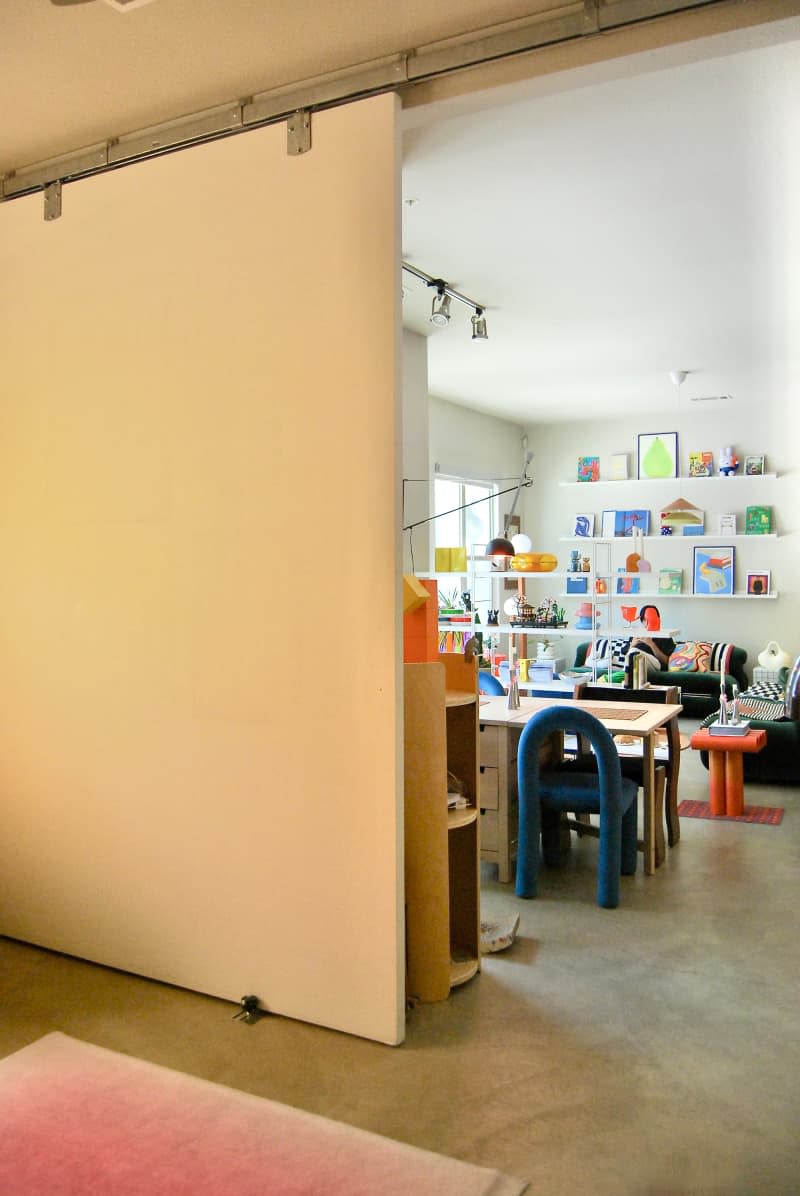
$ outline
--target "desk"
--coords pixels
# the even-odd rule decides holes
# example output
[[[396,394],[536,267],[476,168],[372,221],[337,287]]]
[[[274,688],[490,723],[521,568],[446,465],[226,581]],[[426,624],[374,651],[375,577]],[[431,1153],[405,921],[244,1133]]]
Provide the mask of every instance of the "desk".
[[[494,807],[484,804],[484,781],[486,777],[487,800],[493,799],[493,789],[497,785],[496,810],[497,833],[493,844],[490,833],[486,833],[486,848],[482,846],[481,857],[498,863],[499,880],[511,880],[510,854],[516,837],[516,800],[517,796],[516,749],[524,725],[533,714],[555,704],[565,704],[557,698],[520,698],[520,708],[509,711],[506,697],[481,696],[479,707],[479,757],[481,768],[481,799],[482,822]],[[654,750],[657,731],[682,710],[681,705],[570,700],[569,704],[583,708],[596,715],[611,734],[625,734],[642,740],[644,818],[643,823],[643,857],[645,874],[653,874],[657,866],[656,841],[657,833]]]

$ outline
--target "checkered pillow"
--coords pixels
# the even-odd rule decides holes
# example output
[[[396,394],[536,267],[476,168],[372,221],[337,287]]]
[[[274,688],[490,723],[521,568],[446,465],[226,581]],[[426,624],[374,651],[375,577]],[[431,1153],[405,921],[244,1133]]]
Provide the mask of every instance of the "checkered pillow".
[[[745,690],[739,695],[743,699],[764,699],[783,703],[784,691],[782,686],[776,682],[754,682]]]
[[[631,641],[630,638],[617,638],[599,637],[594,644],[594,651],[590,650],[586,657],[586,664],[599,663],[608,664],[610,658],[611,667],[619,669],[624,668]]]

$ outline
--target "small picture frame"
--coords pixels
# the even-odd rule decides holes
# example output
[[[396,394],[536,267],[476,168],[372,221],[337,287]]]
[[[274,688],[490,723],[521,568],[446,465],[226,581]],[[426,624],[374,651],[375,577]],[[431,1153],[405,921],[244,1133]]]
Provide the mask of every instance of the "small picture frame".
[[[705,451],[694,451],[689,453],[688,461],[690,477],[705,477],[713,475],[713,453],[707,450]]]
[[[732,545],[710,547],[693,547],[693,583],[692,592],[697,595],[718,597],[731,596],[734,590],[734,574],[735,550]]]
[[[764,474],[765,470],[765,456],[761,454],[759,455],[746,455],[744,462],[744,474],[750,476],[760,476]]]
[[[598,482],[600,477],[599,460],[599,456],[579,456],[577,462],[577,482]]]
[[[574,537],[585,538],[592,538],[594,535],[594,512],[578,514],[575,516],[572,534]]]
[[[753,596],[762,597],[768,595],[770,591],[770,571],[762,571],[760,572],[747,572],[746,577],[746,591],[748,595]]]
[[[639,434],[637,439],[638,449],[638,475],[639,479],[678,477],[678,433],[674,432]]]
[[[719,516],[719,524],[718,531],[721,536],[725,536],[736,535],[736,513],[724,513]]]
[[[640,578],[627,575],[616,577],[616,594],[622,596],[632,594],[639,594],[640,590]]]
[[[629,475],[628,472],[628,452],[618,452],[610,454],[609,463],[609,480],[627,480]]]
[[[615,537],[616,534],[617,510],[603,510],[601,516],[601,537],[606,539]]]

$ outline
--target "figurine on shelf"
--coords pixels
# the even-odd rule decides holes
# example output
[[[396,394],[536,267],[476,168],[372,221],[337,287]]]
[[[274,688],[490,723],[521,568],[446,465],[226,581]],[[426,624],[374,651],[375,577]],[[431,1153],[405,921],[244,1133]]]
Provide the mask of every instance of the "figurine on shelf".
[[[498,626],[498,621],[499,609],[489,609],[487,615],[487,626]]]
[[[581,572],[580,558],[580,554],[578,550],[573,550],[570,554],[570,563],[569,572]]]
[[[738,469],[739,463],[739,459],[734,452],[732,446],[726,446],[720,449],[719,458],[719,474],[727,477],[735,474]]]

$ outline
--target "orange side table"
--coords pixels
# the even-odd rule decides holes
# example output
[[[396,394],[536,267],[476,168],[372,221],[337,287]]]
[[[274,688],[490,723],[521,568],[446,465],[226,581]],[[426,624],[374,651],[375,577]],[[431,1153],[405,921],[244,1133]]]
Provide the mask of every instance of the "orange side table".
[[[709,757],[709,802],[712,815],[740,816],[744,807],[743,764],[742,753],[758,753],[766,746],[767,734],[764,729],[752,730],[743,735],[729,736],[710,734],[707,729],[701,729],[692,734],[690,742],[692,749],[707,750]]]

